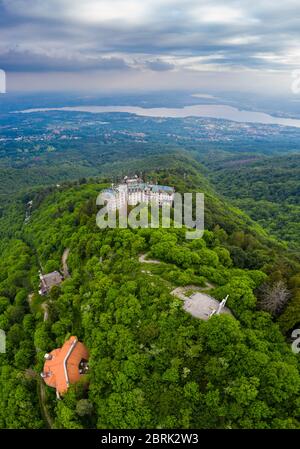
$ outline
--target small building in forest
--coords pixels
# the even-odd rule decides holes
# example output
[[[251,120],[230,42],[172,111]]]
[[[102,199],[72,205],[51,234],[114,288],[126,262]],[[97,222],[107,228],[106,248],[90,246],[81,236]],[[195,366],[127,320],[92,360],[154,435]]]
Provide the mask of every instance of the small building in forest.
[[[63,276],[57,271],[56,271],[46,274],[39,273],[40,280],[39,293],[39,294],[43,296],[48,294],[52,288],[52,287],[60,285],[63,280]]]
[[[61,348],[55,349],[45,355],[45,363],[41,376],[47,385],[56,389],[56,393],[58,398],[67,391],[70,385],[79,381],[82,377],[82,376],[88,372],[88,366],[89,354],[88,350],[84,344],[78,341],[77,336],[72,336],[65,342]]]

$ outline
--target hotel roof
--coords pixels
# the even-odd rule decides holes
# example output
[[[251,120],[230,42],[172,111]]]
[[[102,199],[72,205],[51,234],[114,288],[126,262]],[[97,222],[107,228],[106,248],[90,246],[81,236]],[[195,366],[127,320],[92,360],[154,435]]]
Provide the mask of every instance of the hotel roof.
[[[49,359],[47,359],[44,365],[43,376],[45,383],[49,386],[55,388],[58,393],[62,394],[66,392],[70,384],[77,383],[80,379],[81,375],[79,371],[79,365],[82,360],[88,360],[89,354],[87,349],[84,344],[78,341],[77,337],[73,336],[65,342],[61,348],[55,349],[48,355]]]
[[[174,188],[169,186],[158,185],[154,185],[152,188],[152,191],[155,192],[161,191],[170,192],[174,192]]]

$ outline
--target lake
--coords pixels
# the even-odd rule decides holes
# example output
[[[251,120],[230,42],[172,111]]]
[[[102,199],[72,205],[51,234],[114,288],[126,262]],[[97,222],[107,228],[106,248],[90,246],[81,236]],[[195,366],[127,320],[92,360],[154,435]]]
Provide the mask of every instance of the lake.
[[[240,110],[234,107],[226,105],[200,105],[186,106],[182,108],[146,108],[135,106],[79,106],[52,108],[41,108],[29,109],[21,111],[15,111],[21,113],[31,113],[53,111],[87,112],[90,113],[111,113],[116,112],[136,114],[135,115],[162,118],[174,118],[197,117],[203,117],[228,120],[244,123],[256,123],[272,125],[280,125],[285,126],[300,127],[300,119],[283,118],[272,116],[267,113],[243,110]]]

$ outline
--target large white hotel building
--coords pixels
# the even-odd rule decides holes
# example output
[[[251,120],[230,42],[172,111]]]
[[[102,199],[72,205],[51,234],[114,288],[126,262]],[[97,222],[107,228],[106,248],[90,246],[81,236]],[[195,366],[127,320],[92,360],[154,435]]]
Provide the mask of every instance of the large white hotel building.
[[[125,177],[123,183],[119,184],[103,191],[104,200],[107,200],[107,210],[116,210],[121,208],[126,205],[134,206],[140,203],[144,203],[148,204],[153,203],[160,205],[167,204],[171,206],[174,200],[174,195],[175,191],[173,187],[154,184],[150,184],[143,182],[143,180],[137,176],[133,178]]]

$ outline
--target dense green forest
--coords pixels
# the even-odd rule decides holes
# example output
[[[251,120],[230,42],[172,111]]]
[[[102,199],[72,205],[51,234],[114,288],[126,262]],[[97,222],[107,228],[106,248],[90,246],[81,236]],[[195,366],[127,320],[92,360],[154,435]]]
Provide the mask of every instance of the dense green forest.
[[[299,201],[300,195],[300,153],[271,156],[267,156],[248,154],[238,155],[222,152],[209,152],[200,159],[209,170],[210,176],[218,191],[228,197],[240,208],[244,210],[265,229],[278,238],[287,241],[293,248],[300,248],[300,205]]]
[[[297,253],[265,232],[262,227],[216,192],[208,180],[206,169],[185,153],[171,160],[167,171],[167,157],[152,158],[152,164],[143,177],[176,187],[178,192],[205,191],[206,232],[201,240],[185,240],[185,229],[114,229],[100,230],[96,225],[96,197],[103,187],[109,185],[110,177],[61,183],[59,187],[32,187],[22,192],[2,209],[1,228],[0,289],[0,327],[7,332],[7,353],[0,355],[0,427],[5,428],[107,428],[176,428],[300,428],[300,372],[299,357],[291,351],[290,332],[300,321],[300,265]],[[61,401],[56,400],[55,391],[43,385],[39,375],[43,365],[44,353],[60,345],[71,335],[77,335],[90,349],[90,374],[81,382],[71,387]],[[211,295],[220,300],[229,293],[228,305],[234,316],[219,315],[205,321],[194,318],[183,310],[182,301],[170,294],[174,288],[192,284],[204,289],[209,284]],[[67,247],[70,251],[68,263],[71,276],[45,298],[38,296],[38,271],[41,267],[45,272],[61,268],[61,257]],[[292,298],[282,309],[268,312],[264,304],[264,291],[283,281]],[[161,262],[154,265],[141,263],[139,257],[142,253]],[[28,222],[24,223],[28,200],[34,201]]]

